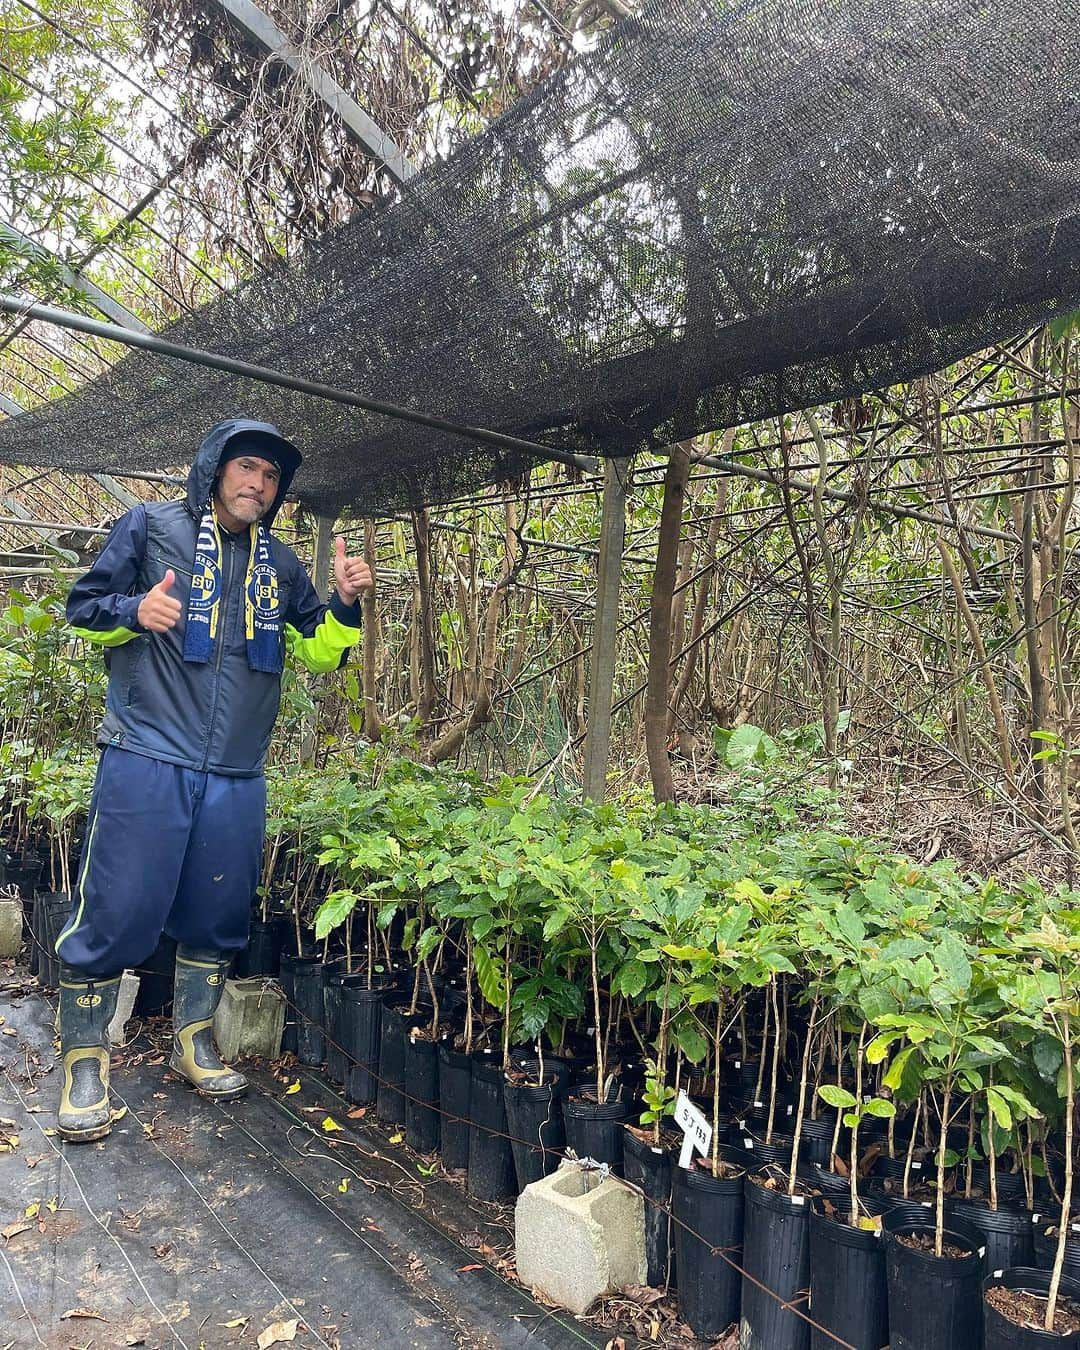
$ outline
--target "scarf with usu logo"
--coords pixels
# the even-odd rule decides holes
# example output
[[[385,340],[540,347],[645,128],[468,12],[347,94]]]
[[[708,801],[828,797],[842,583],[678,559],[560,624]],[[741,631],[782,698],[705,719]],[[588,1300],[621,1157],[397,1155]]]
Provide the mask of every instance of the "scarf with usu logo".
[[[249,552],[243,591],[247,659],[251,670],[280,675],[283,666],[277,577],[268,532],[260,521],[249,526]],[[207,663],[213,660],[222,609],[222,541],[212,499],[204,510],[199,526],[187,612],[183,654],[185,662]]]

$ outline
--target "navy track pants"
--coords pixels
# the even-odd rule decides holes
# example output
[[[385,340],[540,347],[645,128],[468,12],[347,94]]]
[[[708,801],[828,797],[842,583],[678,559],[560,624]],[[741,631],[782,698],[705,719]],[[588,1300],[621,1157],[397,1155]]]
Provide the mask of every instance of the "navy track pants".
[[[106,978],[138,965],[152,954],[163,932],[186,946],[227,953],[246,946],[251,905],[260,876],[265,824],[266,780],[199,772],[109,746],[104,749],[97,771],[71,918],[56,942],[56,952],[64,963],[89,977]]]

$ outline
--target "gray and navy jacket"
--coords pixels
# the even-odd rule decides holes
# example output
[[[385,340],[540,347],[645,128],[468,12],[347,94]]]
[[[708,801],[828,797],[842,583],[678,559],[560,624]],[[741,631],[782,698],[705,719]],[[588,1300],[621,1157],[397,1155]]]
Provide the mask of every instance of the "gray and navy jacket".
[[[109,677],[106,712],[97,741],[166,762],[225,775],[250,777],[260,775],[280,701],[280,676],[251,670],[248,663],[244,618],[244,585],[250,537],[222,531],[222,601],[215,657],[205,665],[183,661],[183,647],[192,568],[200,519],[213,487],[219,460],[228,441],[240,432],[255,431],[281,438],[272,425],[238,418],[216,426],[201,446],[188,477],[186,501],[136,505],[115,524],[93,566],[74,585],[67,600],[66,617],[81,637],[104,647]],[[270,540],[277,577],[282,643],[313,673],[334,670],[360,635],[360,606],[344,604],[335,593],[324,606],[293,550],[272,536]],[[171,567],[177,578],[170,592],[182,604],[179,622],[166,633],[148,633],[137,621],[138,604]],[[269,528],[292,479],[292,470],[284,464],[276,499],[262,521]]]

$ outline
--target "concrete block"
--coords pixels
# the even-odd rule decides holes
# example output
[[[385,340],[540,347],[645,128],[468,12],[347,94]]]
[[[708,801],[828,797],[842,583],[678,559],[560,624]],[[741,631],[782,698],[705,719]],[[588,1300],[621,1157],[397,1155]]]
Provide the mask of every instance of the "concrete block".
[[[132,1014],[141,978],[129,970],[124,970],[118,994],[116,1010],[108,1028],[108,1035],[111,1046],[122,1046],[126,1044],[126,1026]]]
[[[517,1201],[515,1216],[516,1266],[523,1283],[577,1314],[584,1313],[596,1298],[629,1285],[644,1285],[647,1278],[643,1198],[615,1179],[600,1180],[597,1174],[564,1163],[557,1172],[527,1186]]]
[[[0,957],[16,957],[20,950],[23,928],[23,908],[21,899],[17,895],[13,897],[5,896],[0,897]]]
[[[244,1055],[254,1055],[272,1059],[279,1055],[285,1015],[285,998],[279,987],[265,978],[251,978],[226,982],[214,1022],[214,1035],[223,1058],[228,1062]]]

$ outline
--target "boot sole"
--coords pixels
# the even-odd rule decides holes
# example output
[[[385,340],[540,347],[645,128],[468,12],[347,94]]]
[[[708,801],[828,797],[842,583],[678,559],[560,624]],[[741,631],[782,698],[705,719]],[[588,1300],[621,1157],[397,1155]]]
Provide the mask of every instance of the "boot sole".
[[[112,1126],[111,1121],[99,1126],[86,1130],[76,1131],[57,1126],[57,1135],[67,1143],[89,1143],[99,1141],[110,1134]]]
[[[246,1083],[241,1088],[217,1092],[201,1086],[190,1079],[181,1065],[170,1058],[169,1065],[170,1070],[178,1074],[184,1079],[185,1083],[203,1097],[207,1099],[219,1101],[227,1101],[236,1100],[247,1094],[250,1085]]]

